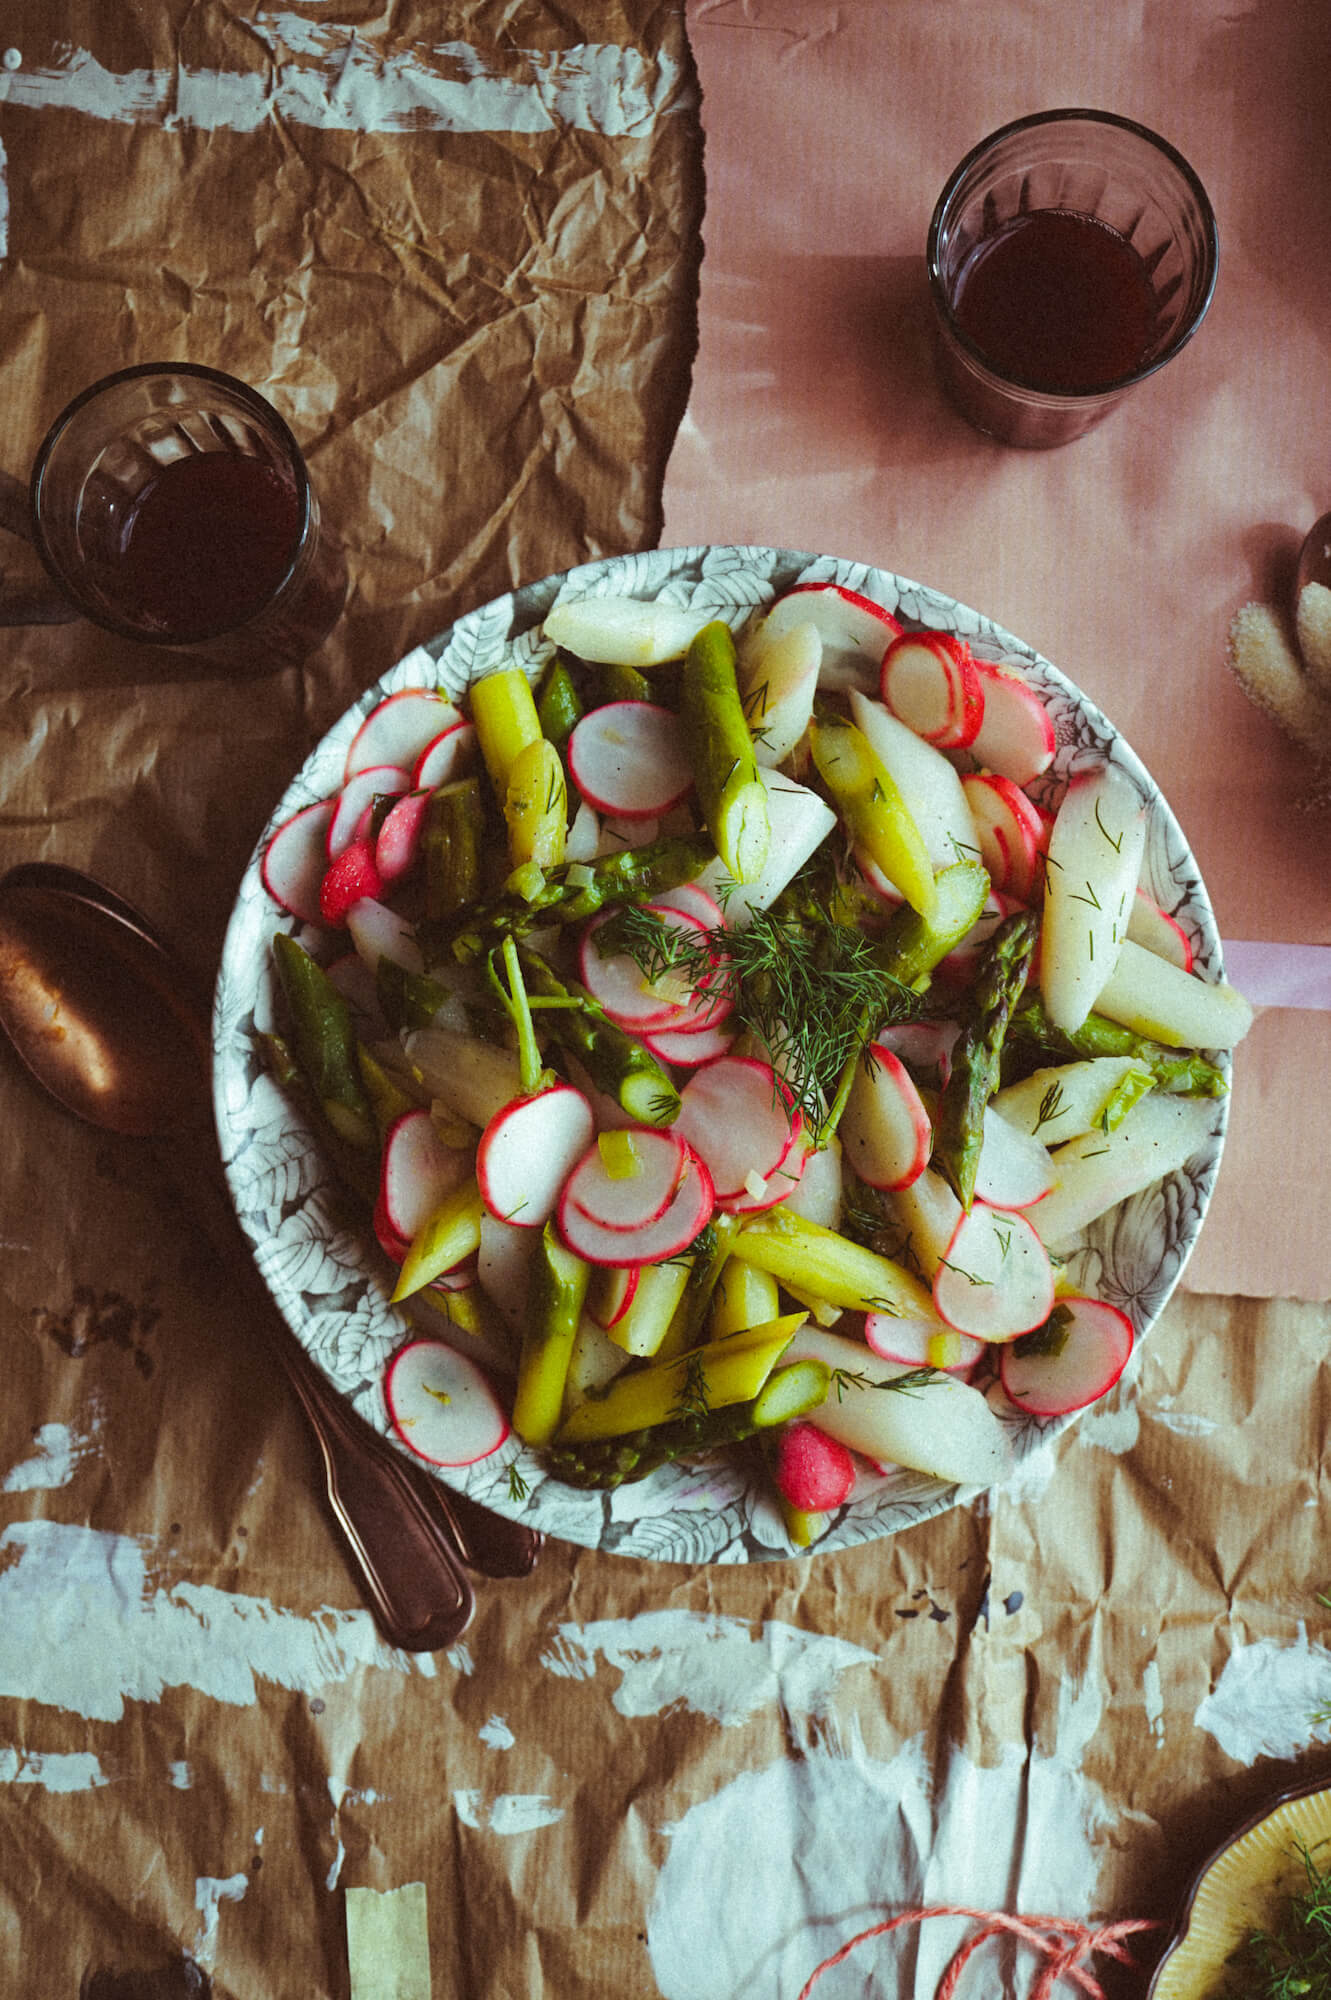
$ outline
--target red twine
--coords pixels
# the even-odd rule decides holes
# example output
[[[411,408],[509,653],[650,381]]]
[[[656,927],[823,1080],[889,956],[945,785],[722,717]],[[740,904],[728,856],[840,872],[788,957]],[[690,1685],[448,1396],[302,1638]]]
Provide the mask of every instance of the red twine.
[[[1068,1977],[1092,2000],[1104,2000],[1103,1988],[1081,1961],[1096,1951],[1123,1963],[1132,1962],[1123,1940],[1133,1934],[1159,1928],[1153,1920],[1124,1920],[1094,1928],[1071,1919],[1043,1916],[1026,1917],[946,1905],[904,1911],[857,1934],[813,1971],[798,1997],[807,2000],[818,1980],[867,1941],[929,1918],[943,1916],[967,1918],[982,1927],[955,1952],[935,1992],[935,2000],[953,2000],[962,1972],[974,1953],[989,1939],[1006,1933],[1031,1946],[1046,1959],[1029,2000],[1050,2000],[1058,1981]]]

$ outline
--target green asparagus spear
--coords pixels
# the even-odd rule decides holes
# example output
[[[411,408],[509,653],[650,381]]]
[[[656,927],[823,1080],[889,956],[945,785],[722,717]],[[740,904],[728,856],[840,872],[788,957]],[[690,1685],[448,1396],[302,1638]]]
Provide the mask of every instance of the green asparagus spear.
[[[562,755],[569,736],[583,714],[583,706],[568,667],[557,654],[545,668],[538,685],[536,696],[537,714],[542,734]]]
[[[669,1126],[679,1114],[680,1096],[667,1070],[636,1039],[609,1019],[593,997],[576,981],[561,979],[543,958],[528,949],[519,953],[529,995],[538,1002],[542,1000],[570,1003],[540,1009],[540,1024],[548,1039],[576,1056],[597,1088],[612,1098],[640,1125]]]
[[[670,1461],[736,1442],[810,1412],[826,1400],[830,1387],[830,1373],[821,1361],[801,1360],[775,1370],[755,1399],[713,1410],[692,1410],[669,1423],[615,1437],[551,1447],[547,1456],[552,1470],[567,1483],[580,1487],[606,1490],[643,1478]]]
[[[934,1129],[933,1164],[944,1174],[966,1210],[971,1206],[982,1144],[985,1110],[999,1083],[1002,1049],[1012,1011],[1025,986],[1039,933],[1039,920],[1032,910],[1017,910],[1002,921],[991,938],[968,996],[965,1017],[952,1053],[952,1068],[938,1100]]]
[[[716,1211],[690,1247],[689,1275],[683,1292],[658,1350],[658,1357],[664,1359],[677,1355],[695,1346],[701,1339],[713,1296],[723,1268],[729,1258],[738,1229],[738,1218]]]
[[[376,996],[388,1025],[396,1030],[430,1026],[450,997],[448,988],[428,974],[409,972],[393,960],[381,955],[376,971]]]
[[[367,1149],[377,1147],[378,1139],[374,1116],[362,1082],[357,1055],[357,1041],[348,1004],[319,964],[289,935],[279,932],[273,942],[279,977],[290,1014],[295,1058],[329,1125],[344,1142]]]
[[[515,1432],[529,1444],[542,1446],[553,1436],[559,1424],[571,1354],[588,1286],[589,1266],[562,1245],[551,1222],[542,1231],[540,1251],[536,1260],[520,1356],[512,1419]]]
[[[680,711],[702,815],[727,873],[738,883],[756,881],[766,864],[770,841],[770,812],[737,684],[735,641],[725,621],[715,620],[704,627],[688,648],[682,674]]]
[[[1089,1058],[1111,1055],[1129,1056],[1144,1065],[1151,1074],[1158,1089],[1171,1094],[1214,1097],[1225,1095],[1228,1087],[1223,1072],[1199,1054],[1168,1048],[1093,1012],[1071,1036],[1054,1028],[1039,998],[1031,992],[1014,1010],[1008,1028],[1009,1045],[1020,1042],[1043,1054],[1066,1059]]]
[[[928,921],[907,904],[895,912],[878,942],[875,955],[881,968],[904,985],[922,992],[937,964],[965,937],[982,912],[990,887],[988,874],[977,861],[960,861],[940,871],[936,877],[937,905]]]
[[[485,805],[480,779],[473,776],[447,783],[434,791],[427,809],[422,838],[425,884],[425,914],[428,922],[440,922],[466,909],[477,897],[481,887]]]
[[[697,836],[671,836],[635,849],[628,848],[586,864],[564,864],[550,871],[530,899],[509,888],[465,911],[450,923],[423,923],[419,934],[428,953],[450,951],[458,962],[471,962],[507,935],[521,937],[534,928],[579,923],[612,903],[644,901],[696,877],[715,855],[711,842]]]

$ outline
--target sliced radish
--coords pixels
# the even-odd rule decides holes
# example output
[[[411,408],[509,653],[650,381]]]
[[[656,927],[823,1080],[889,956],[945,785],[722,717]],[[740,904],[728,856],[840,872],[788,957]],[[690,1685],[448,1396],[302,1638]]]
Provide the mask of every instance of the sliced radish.
[[[952,1051],[959,1032],[959,1024],[954,1021],[922,1020],[891,1025],[880,1030],[875,1038],[878,1044],[900,1058],[917,1082],[940,1088],[945,1084],[950,1073]]]
[[[497,1217],[528,1229],[542,1227],[553,1212],[565,1180],[594,1137],[594,1119],[587,1099],[570,1085],[562,1083],[509,1103],[488,1122],[476,1149],[476,1174],[485,1206]]]
[[[1038,1139],[1010,1124],[990,1105],[986,1106],[983,1122],[983,1137],[974,1190],[977,1197],[996,1208],[1024,1210],[1043,1199],[1054,1186],[1055,1172],[1048,1148]]]
[[[489,1456],[503,1444],[511,1432],[507,1415],[489,1380],[475,1363],[442,1341],[422,1338],[408,1342],[391,1357],[385,1377],[385,1398],[395,1434],[417,1455],[435,1465],[453,1467],[473,1464]]]
[[[619,1324],[628,1312],[638,1291],[642,1276],[642,1268],[639,1264],[614,1268],[602,1268],[589,1286],[587,1305],[588,1314],[604,1331]]]
[[[735,1038],[735,1030],[724,1023],[700,1030],[691,1027],[650,1032],[639,1031],[638,1038],[646,1049],[661,1062],[677,1068],[696,1068],[729,1053]]]
[[[644,1229],[629,1232],[607,1229],[594,1222],[566,1198],[561,1199],[557,1210],[557,1225],[561,1239],[569,1250],[589,1263],[614,1267],[631,1264],[654,1265],[680,1256],[711,1218],[716,1203],[711,1178],[702,1162],[690,1153],[680,1188],[662,1216]]]
[[[1194,955],[1192,943],[1182,925],[1138,886],[1129,915],[1127,934],[1128,938],[1169,961],[1185,972],[1194,971]]]
[[[1045,1006],[1055,1027],[1068,1035],[1081,1028],[1118,962],[1137,885],[1145,839],[1145,811],[1136,785],[1127,774],[1111,765],[1072,777],[1050,831],[1044,889],[1039,978]]]
[[[1055,1280],[1048,1253],[1029,1220],[1020,1213],[994,1208],[977,1200],[961,1218],[933,1281],[934,1306],[947,1324],[988,1342],[1007,1342],[1043,1323],[1053,1305]]]
[[[400,1114],[391,1124],[385,1136],[381,1159],[379,1198],[383,1217],[392,1232],[409,1243],[444,1199],[466,1181],[471,1171],[471,1152],[445,1146],[427,1109],[417,1106]]]
[[[327,857],[332,861],[355,839],[362,836],[365,826],[365,815],[377,799],[406,792],[412,786],[408,769],[392,765],[376,765],[359,770],[345,782],[338,796],[327,834]]]
[[[850,697],[853,718],[894,780],[918,828],[935,870],[978,855],[978,838],[958,773],[943,753],[920,738],[878,700],[873,700],[854,689]]]
[[[369,840],[357,840],[342,851],[326,870],[320,887],[319,904],[321,922],[337,927],[346,922],[349,913],[356,903],[365,898],[380,899],[382,884]]]
[[[848,1499],[855,1484],[856,1468],[849,1449],[807,1419],[798,1419],[780,1428],[772,1459],[772,1476],[780,1494],[790,1507],[804,1513],[815,1513],[836,1509]]]
[[[1036,691],[1014,670],[980,658],[974,659],[983,701],[983,714],[978,732],[968,747],[979,764],[1024,786],[1050,768],[1056,749],[1055,733],[1049,715]]]
[[[412,788],[433,789],[467,775],[476,768],[479,749],[477,733],[473,724],[460,720],[451,724],[429,741],[411,769]]]
[[[700,884],[695,882],[680,885],[653,898],[653,907],[676,909],[695,919],[708,929],[723,930],[726,926],[726,917],[722,905]]]
[[[971,1335],[941,1328],[934,1322],[875,1312],[866,1314],[863,1327],[866,1343],[879,1358],[912,1367],[933,1366],[960,1379],[966,1380],[986,1353],[986,1343]],[[956,1358],[945,1363],[938,1358],[956,1343]]]
[[[856,1070],[839,1127],[845,1156],[861,1181],[874,1188],[892,1190],[903,1188],[918,1178],[928,1164],[932,1136],[930,1118],[918,1090],[903,1061],[889,1048],[876,1040],[866,1046]]]
[[[389,906],[374,897],[363,897],[347,911],[346,922],[355,949],[369,972],[377,975],[379,963],[384,957],[410,974],[423,973],[424,961],[412,925]]]
[[[979,841],[980,856],[990,876],[994,890],[1028,904],[1035,898],[1040,883],[1042,859],[1049,832],[1044,817],[1014,782],[996,773],[967,774],[961,781]]]
[[[615,1023],[634,1032],[653,1032],[678,1028],[685,1020],[692,989],[680,978],[670,976],[654,981],[647,979],[637,961],[626,953],[601,954],[597,941],[601,930],[616,914],[610,909],[593,917],[584,928],[579,949],[579,974],[582,984]],[[668,928],[683,932],[695,941],[704,937],[704,926],[680,909],[662,909],[661,914]]]
[[[368,714],[351,741],[342,782],[373,766],[393,765],[411,770],[424,748],[447,728],[464,721],[460,711],[446,697],[434,690],[410,689],[388,695]]]
[[[305,923],[321,924],[320,890],[328,864],[327,837],[337,804],[334,800],[323,800],[300,809],[275,830],[261,861],[261,878],[267,891],[283,909]]]
[[[766,1181],[783,1167],[802,1131],[804,1122],[788,1091],[771,1066],[754,1058],[725,1055],[695,1071],[681,1092],[681,1110],[673,1128],[708,1167],[719,1202],[750,1194],[747,1183],[753,1174]]]
[[[905,898],[871,856],[859,848],[854,848],[853,855],[855,865],[865,885],[889,913],[895,913],[905,903]]]
[[[940,749],[961,749],[972,745],[984,714],[980,679],[968,646],[956,636],[942,631],[904,633],[892,641],[884,654],[880,675],[880,692],[885,705],[919,736]]]
[[[1006,1396],[1018,1407],[1035,1416],[1052,1417],[1073,1413],[1094,1403],[1118,1381],[1132,1353],[1135,1332],[1128,1316],[1110,1303],[1089,1297],[1061,1296],[1051,1316],[1051,1339],[1041,1353],[1042,1335],[1031,1342],[1005,1347],[1000,1360],[1000,1379]]]
[[[808,582],[794,586],[775,601],[762,625],[760,637],[766,642],[779,638],[804,621],[813,622],[822,643],[819,677],[821,686],[834,688],[855,685],[877,689],[881,661],[886,648],[904,629],[898,620],[882,606],[849,587],[830,582]]]
[[[641,667],[656,665],[682,656],[697,633],[716,615],[708,608],[691,609],[661,600],[640,600],[629,597],[606,596],[567,600],[555,605],[544,620],[543,634],[555,644],[590,662]]]
[[[375,841],[375,860],[383,885],[389,886],[409,874],[419,858],[421,837],[430,803],[430,793],[424,789],[405,792],[387,812]]]
[[[635,1128],[622,1134],[622,1143],[632,1156],[634,1170],[626,1175],[607,1166],[605,1146],[593,1144],[568,1174],[562,1197],[599,1227],[617,1232],[638,1231],[660,1220],[679,1190],[688,1163],[688,1148],[677,1132],[648,1128]]]
[[[567,753],[570,774],[580,794],[598,811],[635,822],[660,817],[688,795],[694,780],[682,726],[671,710],[646,701],[628,700],[605,704],[581,717],[568,738]]]

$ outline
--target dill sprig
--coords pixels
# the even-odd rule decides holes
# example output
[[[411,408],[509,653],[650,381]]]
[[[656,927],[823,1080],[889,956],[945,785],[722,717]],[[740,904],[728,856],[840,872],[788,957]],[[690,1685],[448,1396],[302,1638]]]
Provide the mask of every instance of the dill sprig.
[[[1319,1996],[1331,1992],[1331,1872],[1320,1867],[1305,1842],[1294,1843],[1305,1870],[1306,1886],[1289,1897],[1271,1929],[1253,1929],[1227,1962],[1225,1994],[1243,1995],[1243,2000],[1295,2000],[1295,1996]]]
[[[797,906],[754,911],[744,929],[673,927],[652,909],[625,906],[602,931],[602,948],[630,955],[650,982],[672,975],[698,991],[729,1000],[736,1023],[761,1045],[817,1139],[835,1124],[848,1067],[883,1024],[915,1018],[922,1009],[917,995],[881,969],[872,939],[854,923],[843,922],[808,896]]]

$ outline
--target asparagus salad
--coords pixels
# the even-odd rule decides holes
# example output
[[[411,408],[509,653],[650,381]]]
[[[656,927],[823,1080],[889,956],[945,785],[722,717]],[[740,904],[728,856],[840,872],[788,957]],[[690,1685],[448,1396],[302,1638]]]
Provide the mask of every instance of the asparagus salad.
[[[1054,783],[1055,733],[1039,689],[949,632],[912,627],[844,584],[815,581],[731,622],[669,601],[600,596],[561,598],[544,618],[538,673],[515,661],[472,681],[462,706],[424,687],[382,698],[353,738],[338,790],[285,820],[263,854],[264,888],[301,931],[273,938],[285,1013],[266,1043],[269,1068],[302,1102],[368,1207],[393,1300],[422,1308],[384,1370],[383,1395],[399,1439],[438,1466],[472,1465],[517,1436],[568,1487],[614,1489],[676,1459],[719,1450],[746,1453],[797,1547],[811,1545],[857,1489],[901,1466],[968,1487],[1002,1477],[1013,1421],[1064,1417],[1110,1389],[1134,1347],[1129,1312],[1071,1275],[1086,1225],[1187,1163],[1213,1132],[1225,1057],[1251,1019],[1241,995],[1194,969],[1189,933],[1144,890],[1147,803],[1128,769],[1099,755]]]

